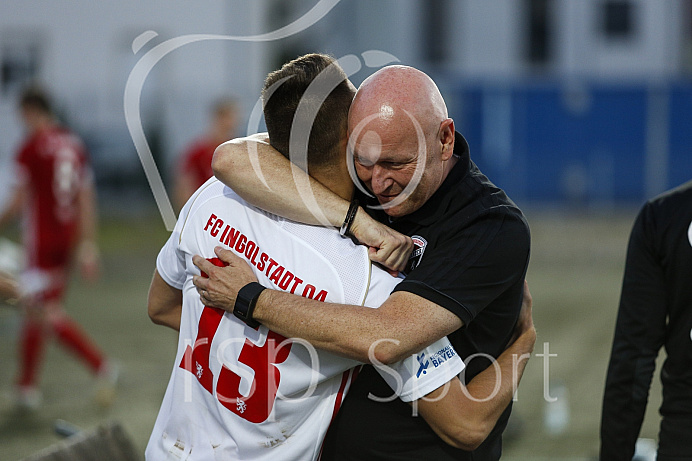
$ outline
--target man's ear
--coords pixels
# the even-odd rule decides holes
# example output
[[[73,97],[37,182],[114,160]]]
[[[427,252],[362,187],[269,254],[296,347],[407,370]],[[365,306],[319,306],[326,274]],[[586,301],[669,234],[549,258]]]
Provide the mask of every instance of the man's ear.
[[[442,146],[441,152],[443,161],[449,160],[453,154],[454,149],[455,133],[454,123],[451,118],[447,118],[441,122],[440,127],[440,131],[439,140]]]

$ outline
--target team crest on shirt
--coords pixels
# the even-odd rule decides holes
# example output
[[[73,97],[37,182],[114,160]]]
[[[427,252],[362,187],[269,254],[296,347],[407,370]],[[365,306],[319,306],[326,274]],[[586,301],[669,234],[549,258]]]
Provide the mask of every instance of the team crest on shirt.
[[[422,258],[427,245],[427,241],[421,236],[415,235],[411,237],[414,245],[414,248],[409,259],[409,271],[415,269],[419,265]]]
[[[236,408],[241,414],[245,412],[247,408],[247,404],[242,400],[238,399],[238,400],[236,403]]]

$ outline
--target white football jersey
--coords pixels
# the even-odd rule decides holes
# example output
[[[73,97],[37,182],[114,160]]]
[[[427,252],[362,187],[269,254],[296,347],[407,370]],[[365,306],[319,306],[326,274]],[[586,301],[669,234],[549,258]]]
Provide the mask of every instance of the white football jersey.
[[[185,205],[173,232],[157,258],[157,270],[168,284],[183,291],[183,305],[178,347],[173,370],[155,426],[146,450],[147,460],[313,460],[318,458],[325,433],[359,368],[359,362],[315,349],[303,340],[288,340],[262,326],[255,330],[225,311],[203,306],[191,278],[199,273],[191,257],[197,253],[214,261],[214,246],[230,248],[250,264],[262,285],[321,301],[377,307],[385,301],[399,280],[371,264],[365,247],[357,245],[333,229],[295,223],[250,206],[229,188],[212,177]],[[418,354],[380,371],[397,396],[406,402],[418,399],[441,386],[463,370],[463,363],[445,337]],[[433,359],[441,356],[448,357],[443,361]]]

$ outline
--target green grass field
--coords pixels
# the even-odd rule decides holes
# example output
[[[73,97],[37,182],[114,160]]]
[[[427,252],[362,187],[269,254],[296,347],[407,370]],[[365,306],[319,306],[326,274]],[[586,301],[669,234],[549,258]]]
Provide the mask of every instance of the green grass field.
[[[538,332],[538,341],[517,396],[511,430],[506,439],[504,460],[592,459],[597,454],[601,398],[616,312],[628,235],[636,210],[627,211],[578,215],[527,211],[533,237],[532,259],[528,279],[534,299],[534,317]],[[120,421],[142,455],[154,422],[169,376],[175,352],[176,333],[150,323],[146,313],[146,295],[157,252],[169,234],[156,214],[134,220],[110,220],[102,224],[103,277],[97,284],[87,285],[77,279],[73,280],[67,299],[67,309],[109,355],[120,362],[123,372],[116,403],[107,410],[99,409],[92,401],[93,381],[88,372],[64,350],[51,343],[46,352],[41,377],[45,403],[38,411],[28,414],[16,411],[7,397],[0,400],[0,460],[20,459],[60,440],[52,431],[55,419],[63,419],[88,430],[107,420]],[[15,354],[18,317],[11,308],[0,308],[0,391],[7,395],[11,390],[16,364]],[[544,426],[544,413],[549,405],[544,399],[545,379],[552,385],[562,383],[567,392],[569,422],[563,433],[553,434]],[[656,438],[660,387],[656,376],[642,437]],[[547,371],[544,358],[534,355],[544,352],[544,343],[555,356],[549,358]],[[555,390],[547,390],[551,398]]]

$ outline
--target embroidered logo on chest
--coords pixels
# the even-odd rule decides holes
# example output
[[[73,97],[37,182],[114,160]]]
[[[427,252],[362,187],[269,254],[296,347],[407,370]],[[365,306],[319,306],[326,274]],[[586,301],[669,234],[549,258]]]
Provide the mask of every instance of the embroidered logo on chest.
[[[415,269],[419,265],[422,258],[427,245],[427,241],[422,237],[415,235],[411,237],[414,245],[414,248],[409,259],[409,271]]]

